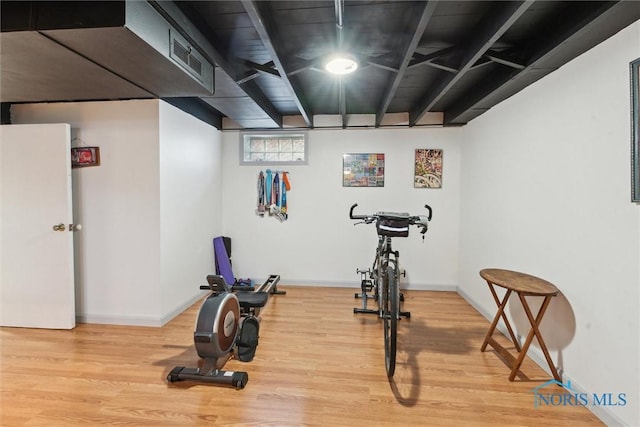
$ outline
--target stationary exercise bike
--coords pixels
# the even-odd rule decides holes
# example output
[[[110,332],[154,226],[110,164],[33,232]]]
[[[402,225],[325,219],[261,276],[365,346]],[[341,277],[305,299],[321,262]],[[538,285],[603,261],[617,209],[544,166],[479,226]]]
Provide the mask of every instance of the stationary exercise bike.
[[[259,333],[259,312],[266,304],[270,295],[286,293],[276,290],[280,275],[272,275],[261,285],[252,291],[247,291],[246,287],[230,287],[221,275],[208,275],[207,280],[208,285],[200,286],[201,289],[211,289],[211,294],[204,300],[197,317],[194,334],[194,342],[197,353],[204,361],[201,368],[188,368],[180,366],[173,368],[166,378],[170,382],[189,380],[226,385],[241,389],[248,383],[248,373],[241,371],[226,371],[221,369],[232,356],[245,363],[253,360],[258,345]],[[235,292],[236,289],[245,289]]]

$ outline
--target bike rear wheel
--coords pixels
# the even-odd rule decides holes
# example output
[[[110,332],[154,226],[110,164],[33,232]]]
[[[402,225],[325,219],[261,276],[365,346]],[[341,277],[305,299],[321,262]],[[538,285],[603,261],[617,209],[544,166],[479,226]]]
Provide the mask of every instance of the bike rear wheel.
[[[388,377],[392,377],[395,371],[397,340],[397,331],[399,312],[399,293],[396,273],[392,267],[388,267],[384,276],[383,297],[383,305],[382,309],[383,313],[385,358],[385,366]]]

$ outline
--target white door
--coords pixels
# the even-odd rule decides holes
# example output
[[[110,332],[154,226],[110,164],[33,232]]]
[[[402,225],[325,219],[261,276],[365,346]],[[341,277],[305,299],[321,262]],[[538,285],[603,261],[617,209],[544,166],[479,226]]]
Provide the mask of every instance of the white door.
[[[0,326],[9,326],[66,329],[75,328],[75,306],[73,252],[73,236],[69,229],[72,219],[70,140],[70,126],[66,124],[45,124],[41,125],[0,125]]]

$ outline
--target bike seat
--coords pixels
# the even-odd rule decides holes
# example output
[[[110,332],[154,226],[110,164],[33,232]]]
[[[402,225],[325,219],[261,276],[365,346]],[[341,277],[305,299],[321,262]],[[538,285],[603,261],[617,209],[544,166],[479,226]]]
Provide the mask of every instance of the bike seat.
[[[267,292],[260,291],[256,292],[240,291],[235,293],[238,299],[240,307],[246,310],[253,308],[259,308],[264,307],[267,301],[269,296]]]

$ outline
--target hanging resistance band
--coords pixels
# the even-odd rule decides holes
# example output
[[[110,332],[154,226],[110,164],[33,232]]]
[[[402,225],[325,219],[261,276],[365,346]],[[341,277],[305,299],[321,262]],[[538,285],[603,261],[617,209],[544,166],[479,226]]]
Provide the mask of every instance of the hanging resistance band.
[[[266,170],[265,185],[265,192],[266,196],[265,203],[268,206],[272,204],[271,200],[272,194],[272,171],[269,169]]]
[[[261,170],[258,177],[257,190],[258,195],[257,206],[257,214],[260,216],[264,216],[265,212],[265,202],[266,204],[265,195],[265,175]]]
[[[285,184],[285,180],[286,174],[283,174],[282,192],[281,195],[281,204],[280,211],[285,221],[288,217],[287,212],[287,187]]]
[[[291,188],[287,171],[273,171],[267,168],[264,172],[260,171],[258,175],[257,186],[257,205],[256,214],[262,217],[266,215],[275,217],[282,222],[288,218],[287,193]]]

